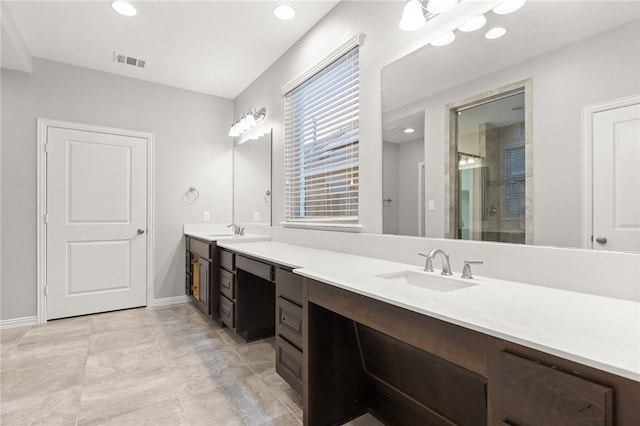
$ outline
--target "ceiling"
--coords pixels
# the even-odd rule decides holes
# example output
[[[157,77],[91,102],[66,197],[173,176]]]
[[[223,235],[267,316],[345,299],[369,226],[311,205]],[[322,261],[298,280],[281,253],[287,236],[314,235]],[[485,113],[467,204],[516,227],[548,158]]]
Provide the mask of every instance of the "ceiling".
[[[340,0],[237,1],[131,1],[138,11],[135,17],[126,17],[113,12],[109,1],[5,1],[10,16],[3,16],[2,67],[15,69],[20,55],[20,43],[7,43],[16,40],[16,32],[32,56],[232,99],[236,97],[336,5]],[[283,3],[293,5],[296,11],[295,19],[282,22],[273,15],[274,8]],[[145,69],[114,62],[114,52],[148,61]],[[5,27],[6,21],[12,21],[13,34],[8,35]]]

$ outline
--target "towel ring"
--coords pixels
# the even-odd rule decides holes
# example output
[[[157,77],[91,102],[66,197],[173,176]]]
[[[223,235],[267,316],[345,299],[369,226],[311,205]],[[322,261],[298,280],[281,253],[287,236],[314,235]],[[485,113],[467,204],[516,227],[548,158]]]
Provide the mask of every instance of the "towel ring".
[[[198,197],[199,199],[199,192],[196,187],[192,186],[190,186],[187,191],[186,194],[186,198],[190,201],[195,201]]]

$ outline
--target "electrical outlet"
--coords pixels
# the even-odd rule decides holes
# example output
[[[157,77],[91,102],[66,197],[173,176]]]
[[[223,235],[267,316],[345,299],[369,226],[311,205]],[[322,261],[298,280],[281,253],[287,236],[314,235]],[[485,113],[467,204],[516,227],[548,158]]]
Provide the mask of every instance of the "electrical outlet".
[[[259,211],[255,211],[253,217],[254,221],[259,221],[260,219],[260,213]]]
[[[205,222],[209,222],[210,220],[210,212],[208,211],[204,211],[203,214],[203,221]]]

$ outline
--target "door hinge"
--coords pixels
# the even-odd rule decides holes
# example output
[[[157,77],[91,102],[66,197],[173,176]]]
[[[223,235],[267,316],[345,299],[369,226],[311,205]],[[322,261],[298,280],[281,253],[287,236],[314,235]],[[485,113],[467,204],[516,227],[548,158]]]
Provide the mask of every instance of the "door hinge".
[[[44,223],[47,224],[48,224],[48,214],[45,214],[44,217]]]
[[[45,143],[44,146],[44,152],[47,153],[49,152],[49,143]]]
[[[45,296],[48,296],[48,287],[46,284],[44,287],[44,292]]]

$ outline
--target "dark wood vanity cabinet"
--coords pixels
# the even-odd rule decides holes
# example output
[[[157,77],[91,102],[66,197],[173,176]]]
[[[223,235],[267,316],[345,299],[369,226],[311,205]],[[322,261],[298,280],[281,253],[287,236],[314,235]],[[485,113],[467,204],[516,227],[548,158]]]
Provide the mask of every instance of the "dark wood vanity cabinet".
[[[220,318],[221,322],[245,339],[249,340],[274,335],[274,299],[275,295],[274,282],[274,266],[270,264],[220,248],[219,253],[219,280]]]
[[[635,426],[640,424],[640,383],[609,373],[398,307],[327,284],[303,278],[303,341],[304,425],[341,424],[368,411],[387,424],[399,425],[585,426]]]
[[[218,307],[219,299],[217,293],[214,289],[217,278],[215,263],[216,242],[203,241],[192,237],[187,237],[186,242],[186,263],[185,292],[189,296],[193,302],[208,318],[217,319],[218,315]]]
[[[302,351],[303,339],[302,277],[293,273],[290,269],[281,267],[277,269],[276,282],[276,298],[275,302],[276,316],[276,371],[297,392],[302,393],[303,388],[302,379],[303,368],[302,363],[303,355]]]

